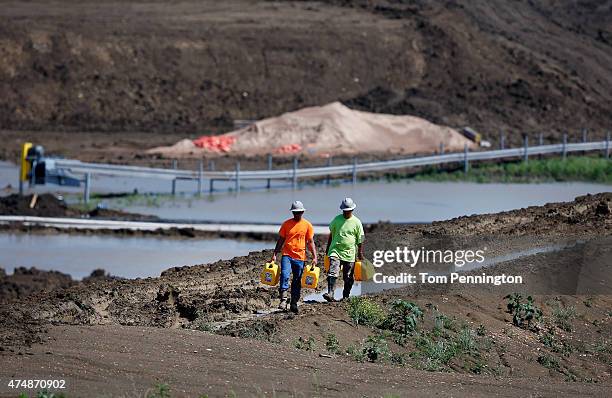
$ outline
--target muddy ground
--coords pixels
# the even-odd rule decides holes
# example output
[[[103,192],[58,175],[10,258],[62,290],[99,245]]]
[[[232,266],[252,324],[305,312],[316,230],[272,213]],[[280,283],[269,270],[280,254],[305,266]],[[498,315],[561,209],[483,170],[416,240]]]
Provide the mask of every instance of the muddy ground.
[[[46,131],[151,132],[187,136],[229,130],[235,120],[267,117],[311,105],[319,105],[339,100],[357,109],[417,115],[438,123],[458,127],[470,125],[494,140],[500,130],[509,131],[509,141],[520,145],[523,132],[545,132],[547,141],[565,131],[575,134],[584,126],[599,136],[610,127],[612,39],[609,21],[612,11],[609,2],[593,0],[520,2],[426,1],[353,0],[301,1],[136,1],[37,1],[2,1],[0,17],[0,126],[17,131]],[[162,136],[153,134],[147,144],[160,145]]]
[[[52,194],[34,194],[24,195],[12,194],[0,198],[0,215],[16,215],[25,216],[48,217],[90,218],[122,220],[125,221],[156,221],[160,219],[155,216],[135,214],[111,209],[101,208],[97,208],[87,211],[66,204],[62,198]]]
[[[68,393],[78,396],[91,389],[127,396],[144,391],[159,381],[170,385],[177,396],[192,396],[197,393],[253,395],[322,396],[381,396],[391,392],[402,395],[412,392],[425,396],[452,393],[459,396],[522,395],[552,396],[569,395],[606,396],[612,383],[612,294],[610,290],[612,237],[612,194],[578,197],[575,202],[546,205],[496,214],[465,217],[424,226],[383,226],[367,234],[367,246],[383,240],[418,247],[487,248],[487,256],[494,258],[523,251],[522,255],[508,258],[486,269],[492,275],[522,275],[525,285],[421,285],[373,294],[368,299],[388,314],[395,299],[414,301],[423,311],[416,332],[401,336],[386,326],[356,325],[348,313],[351,303],[301,303],[298,316],[272,312],[277,292],[258,283],[259,267],[270,257],[270,250],[199,266],[167,269],[159,278],[97,282],[30,296],[2,306],[0,321],[0,360],[13,366],[1,366],[2,378],[33,375],[65,377],[70,380]],[[514,292],[533,296],[535,306],[544,312],[541,320],[515,325],[504,296]],[[462,353],[441,360],[429,349],[461,346],[470,346]],[[561,243],[555,251],[528,251]],[[337,341],[331,349],[327,344],[332,334]],[[357,375],[354,383],[341,375]],[[372,341],[386,341],[372,348]],[[373,350],[381,354],[373,359]]]

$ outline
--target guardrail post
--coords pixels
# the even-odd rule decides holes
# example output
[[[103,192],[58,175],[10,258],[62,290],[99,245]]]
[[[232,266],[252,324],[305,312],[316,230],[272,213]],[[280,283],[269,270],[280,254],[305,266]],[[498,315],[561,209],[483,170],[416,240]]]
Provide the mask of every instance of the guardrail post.
[[[198,165],[198,184],[197,195],[200,196],[201,196],[203,188],[203,161],[204,160],[200,159]]]
[[[584,128],[582,130],[582,142],[585,143],[587,142],[587,137],[588,129]]]
[[[212,194],[214,190],[214,180],[212,177],[209,182],[209,193]],[[214,160],[210,160],[209,163],[209,171],[215,171],[215,164]]]
[[[90,200],[91,180],[91,173],[87,173],[85,174],[84,189],[84,204],[88,204]]]
[[[357,182],[357,158],[355,157],[353,158],[352,177],[352,183],[354,186]]]
[[[442,142],[440,142],[439,147],[439,153],[440,155],[444,154],[444,143]]]
[[[524,143],[524,162],[527,163],[528,161],[528,152],[529,142],[529,138],[527,134],[525,134],[523,139]]]
[[[500,148],[501,150],[505,149],[505,136],[503,132],[500,132]]]
[[[172,183],[172,194],[173,196],[176,195],[176,178],[173,178]],[[173,159],[172,163],[172,167],[175,171],[177,168],[177,160],[175,159]]]
[[[468,151],[468,143],[464,144],[464,173],[466,173],[467,174],[469,170]]]
[[[606,159],[609,159],[610,155],[610,131],[608,131],[606,137],[606,144],[605,155]]]
[[[272,169],[272,160],[273,162],[272,155],[268,153],[267,158],[268,170],[271,171]],[[271,189],[271,180],[269,177],[267,180],[267,188],[268,190]]]
[[[562,156],[563,160],[565,160],[567,156],[567,133],[563,133],[562,151]]]
[[[240,193],[240,162],[238,161],[236,162],[235,175],[235,191],[237,194]]]
[[[297,175],[298,163],[298,159],[296,155],[293,160],[293,165],[292,184],[292,188],[294,191],[297,187]]]
[[[330,155],[327,161],[327,167],[331,167],[333,164],[333,157]],[[331,176],[328,174],[326,177],[326,185],[330,185],[331,180]]]
[[[539,146],[543,146],[544,144],[543,135],[544,134],[540,132],[538,135],[538,144]],[[538,157],[538,159],[542,159],[543,155],[541,154],[539,154]]]

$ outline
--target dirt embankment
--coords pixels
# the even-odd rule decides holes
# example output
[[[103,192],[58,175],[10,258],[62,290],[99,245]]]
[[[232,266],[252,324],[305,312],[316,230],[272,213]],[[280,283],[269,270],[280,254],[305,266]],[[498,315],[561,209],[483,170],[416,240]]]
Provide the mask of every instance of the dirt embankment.
[[[139,2],[53,2],[41,0],[32,2],[5,2],[0,13],[0,125],[10,129],[90,131],[149,131],[196,134],[230,128],[234,119],[258,119],[305,107],[340,100],[360,110],[420,116],[435,123],[457,127],[468,125],[495,137],[500,129],[511,132],[510,141],[519,144],[522,132],[540,131],[557,140],[560,132],[590,127],[595,135],[610,127],[612,39],[609,21],[612,14],[609,4],[600,1],[476,2],[466,0],[454,2],[366,0],[309,2],[293,1],[186,1],[179,4],[157,1]]]
[[[55,271],[45,271],[34,268],[17,267],[11,275],[7,275],[4,269],[0,267],[0,301],[5,305],[11,302],[22,300],[33,294],[43,292],[47,294],[55,290],[61,290],[83,283],[87,284],[104,280],[114,280],[119,278],[111,276],[101,269],[94,270],[91,275],[83,279],[81,282],[73,280],[70,275]]]
[[[216,329],[221,333],[244,337],[254,337],[288,342],[296,336],[291,331],[303,330],[324,340],[326,329],[346,334],[346,338],[357,343],[368,330],[340,327],[346,320],[346,305],[303,304],[300,316],[287,320],[284,315],[272,315],[255,322],[252,314],[264,310],[269,310],[275,301],[276,290],[263,287],[259,281],[260,266],[272,255],[269,250],[204,265],[169,269],[156,279],[107,281],[75,286],[45,294],[31,295],[2,309],[12,315],[0,317],[0,342],[5,348],[18,347],[40,341],[40,332],[50,323],[89,325],[124,325],[207,330]],[[391,225],[380,225],[368,232],[368,244],[383,239],[417,245],[440,244],[440,236],[444,236],[446,244],[473,247],[486,243],[497,256],[562,240],[598,243],[612,233],[611,193],[578,198],[575,202],[555,204],[495,214],[460,218],[427,226],[399,227]],[[597,246],[599,251],[585,250],[579,252],[582,264],[593,264],[580,287],[572,286],[573,291],[560,291],[549,283],[551,273],[558,272],[559,267],[572,267],[571,249],[558,253],[544,253],[529,255],[497,265],[495,273],[514,272],[525,275],[530,281],[527,294],[569,294],[568,302],[576,302],[576,294],[588,295],[591,287],[609,276],[609,256],[604,253],[609,244]],[[373,296],[386,304],[391,296],[417,299],[423,306],[431,304],[448,311],[454,317],[481,322],[500,333],[509,326],[500,302],[506,290],[474,287],[468,288],[434,287]],[[608,296],[597,296],[593,310],[587,309],[586,319],[604,318],[596,326],[604,338],[610,338],[610,319],[602,315],[611,305]],[[606,378],[599,364],[588,375]],[[515,342],[517,350],[532,337],[525,336],[525,342]],[[528,361],[527,357],[517,355],[516,361]],[[584,334],[593,337],[587,324]]]
[[[85,211],[70,207],[60,198],[51,194],[36,194],[24,195],[12,194],[4,197],[0,197],[0,215],[14,215],[44,217],[80,217],[104,219],[110,219],[126,221],[153,221],[158,220],[158,217],[154,216],[129,213],[116,210],[100,208],[96,208],[90,211]]]

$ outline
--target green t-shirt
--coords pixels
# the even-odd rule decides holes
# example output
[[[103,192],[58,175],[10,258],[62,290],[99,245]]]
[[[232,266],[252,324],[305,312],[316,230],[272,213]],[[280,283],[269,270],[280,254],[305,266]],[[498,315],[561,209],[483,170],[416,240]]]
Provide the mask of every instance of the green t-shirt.
[[[329,250],[328,255],[336,257],[343,261],[352,262],[356,261],[356,245],[363,243],[364,237],[364,230],[361,222],[354,214],[350,219],[345,219],[342,213],[333,219],[329,226],[330,232],[332,239]]]

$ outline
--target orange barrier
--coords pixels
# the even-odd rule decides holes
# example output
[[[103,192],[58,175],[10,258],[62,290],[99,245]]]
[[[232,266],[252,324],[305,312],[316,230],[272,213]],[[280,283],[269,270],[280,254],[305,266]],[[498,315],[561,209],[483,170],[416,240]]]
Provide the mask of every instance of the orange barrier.
[[[213,152],[228,152],[231,150],[231,146],[236,142],[236,137],[224,135],[203,136],[192,141],[196,147],[203,148],[209,150]]]

